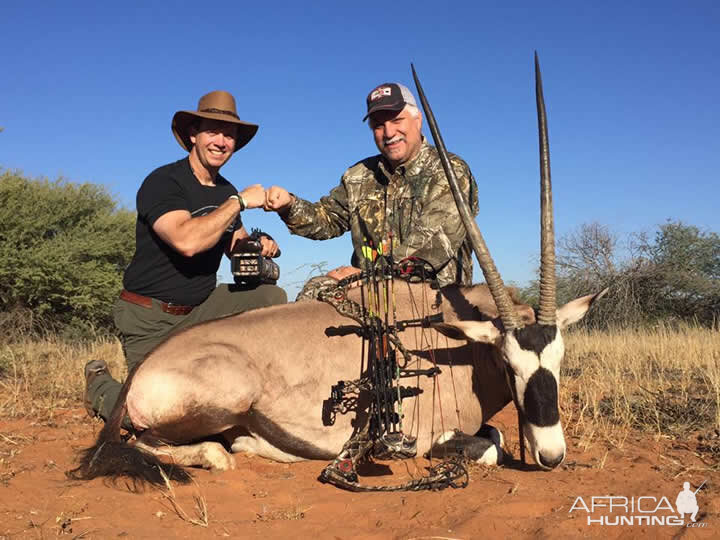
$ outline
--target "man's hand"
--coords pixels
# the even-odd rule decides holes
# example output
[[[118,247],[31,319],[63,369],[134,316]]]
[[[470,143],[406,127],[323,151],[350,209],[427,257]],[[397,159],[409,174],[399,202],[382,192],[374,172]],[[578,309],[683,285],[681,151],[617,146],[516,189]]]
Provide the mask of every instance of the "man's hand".
[[[347,277],[355,274],[361,272],[361,270],[352,266],[341,266],[327,273],[327,276],[335,279],[340,280]]]
[[[261,235],[263,236],[258,237],[262,247],[261,255],[268,257],[275,257],[279,251],[279,247],[277,243],[272,239],[267,236]]]
[[[282,214],[288,211],[290,207],[295,201],[294,197],[284,188],[277,186],[271,186],[265,193],[265,200],[264,209],[267,211],[274,211]]]
[[[251,209],[255,208],[264,207],[266,198],[265,190],[261,184],[255,184],[246,188],[238,194],[243,198],[247,209]]]

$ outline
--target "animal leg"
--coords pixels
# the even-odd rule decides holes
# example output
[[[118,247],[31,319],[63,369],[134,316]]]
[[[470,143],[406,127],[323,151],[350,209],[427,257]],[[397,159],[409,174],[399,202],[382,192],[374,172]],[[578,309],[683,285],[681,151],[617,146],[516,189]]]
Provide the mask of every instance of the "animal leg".
[[[145,441],[142,436],[134,443],[138,447],[159,457],[166,456],[170,458],[173,463],[184,466],[198,466],[216,472],[236,469],[235,458],[225,450],[221,443],[215,442],[206,442],[177,446],[163,444],[149,438]]]
[[[498,465],[502,462],[503,456],[502,446],[503,442],[502,434],[495,428],[486,424],[473,436],[467,435],[456,429],[442,434],[433,445],[431,450],[425,455],[439,458],[456,456],[485,465]]]
[[[242,452],[253,455],[256,455],[282,463],[289,463],[303,461],[306,459],[283,451],[279,449],[272,443],[263,438],[258,435],[249,433],[246,435],[242,434],[237,436],[232,442],[231,449],[233,453],[238,453]]]

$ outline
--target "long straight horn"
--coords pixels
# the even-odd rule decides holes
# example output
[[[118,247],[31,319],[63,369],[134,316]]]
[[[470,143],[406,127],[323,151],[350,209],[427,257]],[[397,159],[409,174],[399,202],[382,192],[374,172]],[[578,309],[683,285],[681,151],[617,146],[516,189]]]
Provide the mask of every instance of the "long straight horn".
[[[553,216],[552,195],[547,120],[538,55],[535,51],[535,68],[536,98],[538,121],[541,187],[541,258],[540,281],[540,293],[538,317],[538,323],[542,325],[556,325],[556,290],[554,224]]]
[[[418,78],[413,64],[411,64],[412,72],[420,100],[437,150],[461,218],[481,268],[498,310],[505,329],[509,331],[520,326],[516,319],[513,304],[505,288],[501,277],[491,257],[479,228],[471,215],[469,208],[461,193],[441,135],[433,114]]]

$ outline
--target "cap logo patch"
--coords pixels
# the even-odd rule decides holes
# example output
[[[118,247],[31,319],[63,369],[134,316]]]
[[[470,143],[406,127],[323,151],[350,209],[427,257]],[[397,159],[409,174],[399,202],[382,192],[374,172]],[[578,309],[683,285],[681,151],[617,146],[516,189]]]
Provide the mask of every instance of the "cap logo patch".
[[[374,101],[382,98],[386,96],[390,96],[393,90],[389,87],[379,87],[372,92],[370,97],[370,101]]]

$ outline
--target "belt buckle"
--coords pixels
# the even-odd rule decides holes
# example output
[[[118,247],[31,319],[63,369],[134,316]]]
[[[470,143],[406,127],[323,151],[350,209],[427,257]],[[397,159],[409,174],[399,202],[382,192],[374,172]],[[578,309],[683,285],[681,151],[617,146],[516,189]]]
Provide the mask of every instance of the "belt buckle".
[[[173,302],[168,302],[166,305],[167,312],[170,314],[175,315],[179,313],[181,313],[185,310],[185,306],[172,303]]]

